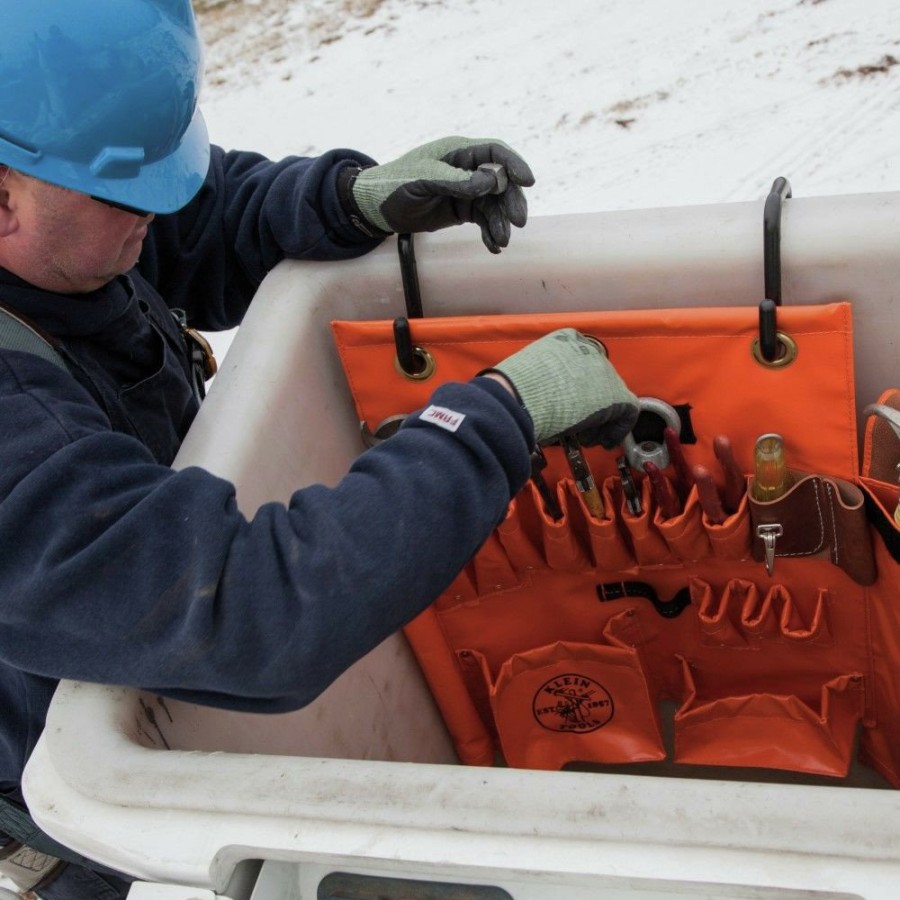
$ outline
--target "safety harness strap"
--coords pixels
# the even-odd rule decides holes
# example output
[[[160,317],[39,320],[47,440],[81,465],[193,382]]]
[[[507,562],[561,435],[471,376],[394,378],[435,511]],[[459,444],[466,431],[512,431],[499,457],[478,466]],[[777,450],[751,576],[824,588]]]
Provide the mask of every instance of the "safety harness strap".
[[[0,348],[32,353],[68,372],[68,368],[62,356],[54,347],[51,339],[42,333],[32,324],[18,314],[0,304]]]
[[[68,372],[69,368],[63,357],[55,347],[53,339],[24,317],[10,309],[0,304],[0,348],[32,353]],[[198,405],[205,397],[205,382],[216,373],[217,365],[210,345],[202,335],[194,329],[187,326],[184,311],[173,308],[172,313],[183,339],[191,370],[191,386]]]
[[[5,835],[13,841],[0,848],[0,870],[24,889],[46,881],[63,861],[90,866],[90,861],[49,837],[37,825],[26,810],[0,794],[0,835]],[[0,348],[30,353],[48,361],[64,371],[70,371],[62,355],[55,349],[52,338],[42,333],[35,325],[0,303]]]
[[[4,834],[21,844],[25,845],[40,853],[48,854],[57,858],[84,865],[88,862],[84,857],[67,848],[44,833],[37,825],[27,811],[10,799],[0,795],[0,833]]]

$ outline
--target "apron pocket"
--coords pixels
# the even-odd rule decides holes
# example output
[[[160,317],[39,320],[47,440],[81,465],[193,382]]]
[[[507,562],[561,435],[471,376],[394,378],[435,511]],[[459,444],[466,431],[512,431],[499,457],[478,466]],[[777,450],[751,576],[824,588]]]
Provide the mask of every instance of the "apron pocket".
[[[695,562],[709,557],[711,550],[709,539],[703,525],[697,489],[693,486],[681,514],[669,519],[662,518],[658,509],[653,517],[654,524],[675,557],[682,562]]]
[[[622,763],[662,760],[665,754],[656,705],[648,685],[638,650],[614,637],[618,619],[625,628],[634,611],[625,610],[608,623],[604,636],[609,644],[559,642],[519,653],[504,662],[490,691],[491,704],[503,754],[509,766],[538,769],[559,769],[571,762]]]
[[[839,675],[821,685],[818,710],[794,694],[755,693],[717,698],[701,698],[690,665],[682,658],[687,699],[675,715],[675,762],[688,764],[771,768],[845,778],[852,758],[856,728],[864,712],[864,678],[858,673]]]

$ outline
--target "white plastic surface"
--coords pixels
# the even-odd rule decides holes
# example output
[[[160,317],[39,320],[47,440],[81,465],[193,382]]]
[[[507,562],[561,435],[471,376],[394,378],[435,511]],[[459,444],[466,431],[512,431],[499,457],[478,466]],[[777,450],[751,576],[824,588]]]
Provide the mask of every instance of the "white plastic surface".
[[[159,884],[152,884],[144,882],[133,885],[128,895],[128,900],[230,900],[222,895],[217,895],[210,891],[187,887]]]
[[[26,771],[25,792],[37,820],[50,834],[81,852],[146,879],[224,890],[236,862],[265,858],[292,887],[279,900],[314,898],[317,881],[333,869],[504,886],[516,899],[611,896],[780,896],[774,889],[896,900],[900,873],[900,792],[867,788],[460,767],[405,641],[396,635],[349,671],[317,701],[296,714],[265,717],[203,709],[117,688],[64,682],[53,703],[47,729]],[[360,449],[358,426],[327,325],[334,318],[388,319],[405,312],[395,244],[392,240],[372,255],[351,263],[284,264],[268,276],[175,463],[197,464],[234,481],[245,514],[308,483],[335,483]],[[703,304],[757,304],[762,297],[762,202],[534,219],[499,258],[487,254],[473,229],[456,229],[415,239],[426,315]],[[900,380],[896,338],[900,329],[900,194],[788,200],[783,217],[784,303],[854,301],[860,407]]]

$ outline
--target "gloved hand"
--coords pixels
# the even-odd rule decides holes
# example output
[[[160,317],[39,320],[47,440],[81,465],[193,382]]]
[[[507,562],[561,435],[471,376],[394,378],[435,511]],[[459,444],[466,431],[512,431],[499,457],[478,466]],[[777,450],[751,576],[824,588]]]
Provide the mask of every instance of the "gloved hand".
[[[632,430],[640,412],[637,398],[627,387],[598,343],[571,328],[565,328],[553,332],[530,344],[489,370],[501,373],[511,382],[533,421],[537,444],[551,443],[562,435],[574,435],[583,446],[599,444],[608,449],[616,448]]]
[[[497,253],[510,242],[511,225],[523,227],[527,219],[527,203],[521,187],[533,185],[534,177],[527,163],[502,141],[447,137],[414,149],[392,162],[360,170],[353,180],[340,191],[346,205],[353,206],[364,221],[385,233],[432,231],[465,222],[474,222],[480,226],[484,243],[491,252]],[[496,166],[480,169],[486,163],[504,167],[498,178]]]

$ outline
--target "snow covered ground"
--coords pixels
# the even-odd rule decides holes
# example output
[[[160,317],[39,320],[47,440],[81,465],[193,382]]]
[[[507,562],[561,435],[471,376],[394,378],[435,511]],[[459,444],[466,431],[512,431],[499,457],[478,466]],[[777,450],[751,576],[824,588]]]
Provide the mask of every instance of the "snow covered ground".
[[[202,100],[213,140],[227,146],[258,149],[271,155],[312,154],[337,146],[356,147],[383,161],[444,133],[502,137],[528,159],[539,180],[528,196],[532,215],[753,199],[766,195],[776,175],[789,178],[795,196],[900,190],[900,5],[894,0],[440,0],[195,0],[207,46],[207,79]]]
[[[538,181],[528,193],[531,216],[764,198],[777,175],[788,178],[795,196],[900,190],[900,5],[894,0],[397,0],[195,0],[207,49],[203,106],[213,140],[227,147],[258,150],[272,156],[313,155],[335,147],[353,147],[385,162],[416,145],[446,134],[503,138],[530,162]],[[229,334],[209,336],[220,359],[233,338]]]

